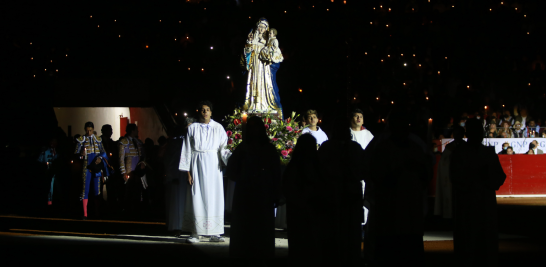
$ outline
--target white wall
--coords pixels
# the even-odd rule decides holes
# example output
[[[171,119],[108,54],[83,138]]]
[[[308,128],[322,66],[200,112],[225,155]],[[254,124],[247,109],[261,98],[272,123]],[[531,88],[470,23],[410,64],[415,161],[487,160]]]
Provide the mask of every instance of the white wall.
[[[87,121],[93,122],[98,136],[102,135],[101,134],[100,128],[105,124],[111,124],[113,131],[112,139],[115,141],[119,139],[120,135],[120,115],[130,118],[130,109],[126,107],[56,107],[54,109],[58,124],[59,128],[60,126],[68,135],[68,126],[72,125],[72,135],[81,134],[81,135],[85,134],[84,126]]]

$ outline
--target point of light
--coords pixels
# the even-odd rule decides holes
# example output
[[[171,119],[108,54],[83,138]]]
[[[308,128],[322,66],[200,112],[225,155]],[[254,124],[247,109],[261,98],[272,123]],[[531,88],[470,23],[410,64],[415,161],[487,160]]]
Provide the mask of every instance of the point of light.
[[[175,116],[177,116],[177,113],[175,113]]]
[[[227,76],[227,79],[230,79],[230,76]]]
[[[407,63],[404,63],[404,66],[407,66]]]
[[[187,116],[187,113],[184,113],[184,116]]]
[[[213,47],[211,45],[210,49],[213,50]]]

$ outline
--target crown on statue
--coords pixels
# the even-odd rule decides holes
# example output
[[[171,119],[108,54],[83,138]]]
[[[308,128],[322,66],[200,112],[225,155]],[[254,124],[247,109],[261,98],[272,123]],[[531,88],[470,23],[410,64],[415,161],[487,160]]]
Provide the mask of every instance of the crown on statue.
[[[261,24],[263,24],[268,28],[269,28],[269,24],[267,20],[268,19],[266,19],[262,17],[262,18],[259,19],[256,25],[257,27]]]

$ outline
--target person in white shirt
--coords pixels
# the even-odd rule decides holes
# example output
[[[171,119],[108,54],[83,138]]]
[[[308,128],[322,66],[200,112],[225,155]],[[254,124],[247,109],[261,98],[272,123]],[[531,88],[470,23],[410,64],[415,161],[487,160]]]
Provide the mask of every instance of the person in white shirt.
[[[306,114],[306,121],[308,125],[307,127],[302,130],[302,134],[304,134],[308,133],[315,137],[318,146],[319,145],[320,146],[323,142],[328,140],[328,138],[324,131],[319,127],[317,125],[318,121],[317,114],[316,110],[308,110]]]
[[[372,133],[368,130],[363,127],[364,119],[363,115],[363,111],[359,109],[355,109],[352,113],[352,117],[350,121],[351,127],[350,125],[351,139],[356,142],[361,146],[364,151],[368,145],[374,137]],[[364,217],[363,224],[366,224],[368,215],[368,208],[363,207],[364,211]],[[363,197],[365,192],[365,184],[364,180],[361,180]]]
[[[358,109],[355,109],[352,113],[351,125],[350,130],[351,128],[351,132],[352,140],[360,144],[363,150],[364,149],[365,149],[373,138],[374,137],[372,133],[368,130],[363,127],[364,119],[362,110]]]

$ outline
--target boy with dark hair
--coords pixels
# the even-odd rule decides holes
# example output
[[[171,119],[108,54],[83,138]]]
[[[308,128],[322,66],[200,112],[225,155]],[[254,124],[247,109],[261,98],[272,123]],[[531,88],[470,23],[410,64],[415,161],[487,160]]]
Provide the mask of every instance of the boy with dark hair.
[[[320,146],[323,142],[328,140],[328,138],[324,131],[318,126],[317,125],[318,121],[317,114],[316,110],[308,110],[306,114],[306,121],[308,126],[302,130],[302,134],[310,134],[314,136],[316,140],[318,145]]]
[[[185,212],[183,216],[181,230],[192,233],[186,242],[191,243],[199,242],[199,236],[210,236],[210,242],[225,242],[224,238],[220,236],[224,231],[224,200],[223,177],[221,169],[222,161],[225,165],[232,153],[226,148],[228,137],[222,125],[212,120],[212,104],[207,101],[202,101],[199,108],[199,121],[189,125],[182,147],[179,170],[187,173],[188,188],[185,206]]]

